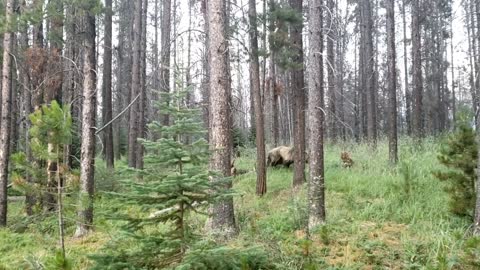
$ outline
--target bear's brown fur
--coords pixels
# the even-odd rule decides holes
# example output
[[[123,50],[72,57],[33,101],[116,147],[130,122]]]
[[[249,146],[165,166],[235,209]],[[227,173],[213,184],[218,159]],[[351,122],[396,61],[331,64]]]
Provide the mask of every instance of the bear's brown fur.
[[[349,153],[347,152],[342,152],[341,154],[342,166],[345,168],[349,168],[353,166],[354,162],[351,158]]]
[[[283,166],[289,167],[294,161],[293,147],[284,146],[280,146],[270,150],[268,153],[267,162],[267,166],[272,166],[272,167],[280,165],[285,165]]]

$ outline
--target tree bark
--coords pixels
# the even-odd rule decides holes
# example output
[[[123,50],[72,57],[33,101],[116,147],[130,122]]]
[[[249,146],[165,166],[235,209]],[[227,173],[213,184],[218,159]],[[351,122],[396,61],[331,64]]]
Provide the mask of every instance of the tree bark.
[[[12,30],[8,29],[4,34],[3,39],[3,54],[2,81],[1,100],[0,139],[0,227],[5,227],[7,224],[7,193],[8,173],[10,138],[10,119],[11,97],[11,88],[12,80],[11,76],[12,68],[12,59],[14,34]],[[5,4],[6,11],[5,16],[5,21],[7,22],[7,26],[12,26],[14,18],[13,16],[14,0],[7,0]]]
[[[279,108],[278,100],[277,79],[275,59],[276,54],[275,53],[276,50],[275,47],[273,36],[275,32],[275,23],[273,19],[274,18],[270,18],[269,28],[270,36],[269,44],[270,50],[270,69],[271,75],[270,77],[271,81],[270,85],[271,85],[272,109],[272,126],[273,140],[274,146],[278,146],[280,142],[279,133],[279,119],[278,106]],[[275,0],[269,0],[269,12],[272,14],[275,10]]]
[[[104,37],[104,42],[103,85],[103,93],[102,120],[104,125],[112,119],[112,112],[113,108],[112,101],[112,17],[113,13],[112,0],[106,0],[105,3],[106,12],[105,10]],[[113,128],[110,124],[104,131],[103,137],[104,155],[107,169],[113,170],[114,166],[114,156],[113,133]]]
[[[79,51],[77,41],[78,18],[76,18],[76,8],[73,6],[68,6],[65,11],[66,17],[64,21],[65,41],[64,58],[63,65],[65,69],[62,90],[62,103],[65,104],[71,105],[70,109],[72,116],[72,120],[76,123],[72,129],[76,129],[79,125],[80,119],[77,118],[78,114],[77,106],[71,103],[74,101],[78,86],[77,82],[79,70],[77,64],[79,60]],[[72,145],[65,145],[63,149],[63,157],[64,165],[70,168],[72,165]]]
[[[480,145],[479,143],[478,150],[478,154],[479,154],[477,162],[477,169],[476,190],[476,198],[475,211],[473,225],[473,234],[479,236],[480,236]],[[480,132],[477,128],[477,141],[480,141]],[[480,126],[480,123],[478,123],[480,120],[479,118],[476,119],[477,123],[477,126]]]
[[[403,38],[404,60],[404,82],[406,110],[406,116],[407,134],[410,135],[412,134],[412,113],[411,104],[412,106],[411,97],[411,93],[409,87],[409,78],[408,80],[409,75],[408,71],[407,42],[407,34],[406,13],[405,9],[406,5],[406,0],[402,0],[402,12],[403,34]]]
[[[147,16],[148,0],[143,0],[142,16],[141,25],[141,35],[140,68],[140,100],[138,104],[138,138],[146,138],[146,126],[145,109],[147,105],[146,102],[147,97],[146,95],[147,91],[146,72],[146,61],[147,57],[146,53],[147,41]],[[142,143],[137,142],[137,146],[136,169],[144,169],[144,147]]]
[[[319,225],[325,223],[325,194],[324,171],[324,110],[325,112],[323,82],[324,78],[323,71],[323,36],[322,32],[323,18],[322,12],[323,0],[309,0],[309,54],[308,77],[309,100],[308,100],[309,126],[309,142],[310,148],[309,155],[310,177],[308,183],[308,200],[309,204],[308,219],[308,228],[310,230]]]
[[[132,74],[132,51],[133,29],[133,19],[134,1],[126,0],[121,0],[119,10],[119,20],[117,63],[118,61],[117,74],[117,83],[114,107],[116,114],[120,113],[130,102],[132,97],[130,98]],[[124,143],[124,139],[127,138],[126,145],[128,149],[128,126],[129,114],[125,114],[118,123],[114,123],[115,148],[114,152],[116,160],[121,160],[121,155],[125,151]]]
[[[422,67],[421,50],[422,46],[421,41],[421,29],[420,18],[421,14],[420,5],[420,0],[412,0],[412,35],[413,65],[413,106],[412,115],[413,131],[413,135],[418,139],[422,138],[424,134],[422,117],[423,119],[423,88]]]
[[[170,71],[171,37],[171,0],[164,0],[163,3],[163,9],[161,31],[161,57],[160,80],[160,87],[162,92],[166,93],[170,93]],[[169,114],[162,115],[162,123],[165,127],[169,125]]]
[[[337,102],[335,77],[336,69],[334,49],[334,43],[336,40],[337,23],[334,19],[334,14],[335,5],[334,0],[327,0],[326,24],[327,38],[327,57],[328,83],[329,107],[328,105],[329,119],[329,130],[330,134],[329,137],[334,143],[336,140],[338,135],[337,132],[337,115],[336,104]]]
[[[142,0],[135,0],[134,30],[132,72],[132,82],[130,96],[132,100],[142,91],[141,88],[141,43],[142,29],[141,25],[142,9]],[[129,147],[128,156],[128,165],[133,168],[136,168],[139,145],[137,140],[140,136],[138,128],[139,128],[139,118],[141,103],[139,102],[135,102],[130,109],[129,120],[129,130],[128,143]]]
[[[261,196],[267,192],[266,174],[265,161],[266,163],[265,150],[264,125],[264,117],[260,89],[260,78],[258,53],[258,42],[257,19],[256,5],[255,0],[249,0],[249,11],[250,29],[249,33],[250,39],[250,62],[251,82],[253,87],[255,116],[256,132],[256,145],[257,151],[256,170],[257,174],[256,191],[257,195]]]
[[[32,113],[33,109],[31,101],[32,98],[30,86],[30,79],[28,75],[27,68],[28,67],[24,66],[24,70],[20,74],[20,79],[22,87],[23,101],[23,110],[25,119],[24,124],[24,137],[26,158],[28,163],[33,163],[33,158],[30,145],[30,140],[29,131],[31,124],[28,118],[28,114]],[[28,26],[26,26],[21,28],[20,33],[19,44],[22,54],[24,56],[23,60],[25,66],[26,64],[25,57],[25,53],[28,48]],[[25,201],[25,210],[27,215],[30,216],[33,214],[33,207],[35,203],[35,198],[31,191],[25,193],[26,198]],[[20,10],[21,14],[26,14],[27,10],[26,1],[22,0],[20,4]],[[24,177],[28,183],[32,183],[32,174],[28,174]]]
[[[453,128],[455,128],[456,114],[456,104],[455,83],[455,76],[454,55],[454,47],[453,42],[454,44],[453,33],[453,15],[450,22],[450,47],[451,55],[450,53],[451,71],[451,79],[452,99],[452,112]]]
[[[362,68],[362,80],[365,94],[364,95],[364,101],[366,106],[367,122],[367,136],[370,143],[376,146],[377,135],[376,98],[375,77],[374,70],[375,62],[374,64],[373,43],[373,30],[372,9],[370,0],[361,0],[361,23],[362,33],[361,37],[363,46],[362,51],[362,58],[363,62],[361,66]]]
[[[389,125],[388,133],[389,141],[389,159],[392,164],[396,164],[398,160],[397,139],[397,110],[396,89],[397,85],[396,62],[395,39],[395,11],[394,7],[395,5],[394,0],[386,0],[386,14],[387,48],[388,84],[389,102],[388,106],[389,110],[389,117],[388,115]]]
[[[212,153],[209,166],[212,171],[216,171],[225,177],[230,177],[231,143],[230,99],[230,84],[227,59],[228,55],[228,46],[225,2],[221,0],[208,0],[207,5],[208,31],[208,62],[210,65],[210,81],[209,85],[210,91],[210,146],[212,149]],[[233,199],[229,197],[214,204],[210,210],[212,215],[211,226],[213,233],[225,238],[229,238],[236,234],[233,203]],[[232,184],[229,180],[224,189],[230,189]]]
[[[305,182],[305,104],[305,93],[303,68],[294,68],[292,71],[292,89],[294,93],[294,106],[295,128],[294,141],[294,165],[293,186],[299,186]],[[303,43],[302,39],[303,19],[302,22],[292,26],[290,35],[291,41],[295,51],[295,55],[293,61],[294,63],[303,67]],[[297,12],[298,16],[302,16],[303,0],[289,0],[290,6]]]
[[[96,112],[96,65],[95,40],[96,32],[95,23],[96,19],[93,13],[94,4],[92,1],[91,4],[85,6],[84,11],[85,29],[84,52],[85,53],[83,71],[83,94],[82,117],[81,157],[80,180],[80,192],[77,216],[77,224],[75,237],[84,237],[93,227],[94,172],[95,156],[95,132],[96,122],[95,118]]]

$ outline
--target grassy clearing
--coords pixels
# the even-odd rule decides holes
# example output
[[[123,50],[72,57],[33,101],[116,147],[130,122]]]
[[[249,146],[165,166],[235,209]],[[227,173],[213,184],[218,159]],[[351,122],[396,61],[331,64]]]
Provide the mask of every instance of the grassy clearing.
[[[312,241],[305,240],[306,202],[306,187],[291,191],[292,169],[268,169],[268,192],[262,199],[255,196],[254,152],[248,149],[237,162],[237,167],[250,171],[234,179],[234,186],[240,195],[235,198],[237,222],[241,232],[238,238],[231,242],[231,246],[263,246],[279,269],[480,269],[480,240],[468,238],[469,221],[453,216],[448,212],[447,197],[442,188],[443,184],[433,177],[432,172],[440,167],[436,159],[438,144],[433,141],[425,141],[421,151],[412,151],[410,140],[402,140],[400,148],[402,164],[396,167],[390,166],[388,162],[387,143],[381,142],[375,151],[367,145],[339,145],[326,147],[327,218],[329,223],[312,233]],[[11,226],[6,230],[0,230],[0,269],[40,269],[35,265],[46,264],[54,256],[57,239],[55,216],[34,220],[26,220],[21,213],[22,202],[14,202],[10,209]],[[98,198],[96,205],[96,232],[84,240],[67,240],[67,250],[74,269],[88,269],[89,262],[86,256],[96,251],[113,238],[117,231],[117,225],[106,218],[106,211],[116,206],[104,198]],[[355,163],[351,169],[341,168],[340,151],[349,151]],[[113,181],[100,171],[100,181],[107,184]],[[74,227],[73,221],[69,220],[67,234],[72,235]],[[73,217],[74,205],[70,200],[71,207],[67,209],[67,216]],[[192,221],[201,227],[203,218]]]

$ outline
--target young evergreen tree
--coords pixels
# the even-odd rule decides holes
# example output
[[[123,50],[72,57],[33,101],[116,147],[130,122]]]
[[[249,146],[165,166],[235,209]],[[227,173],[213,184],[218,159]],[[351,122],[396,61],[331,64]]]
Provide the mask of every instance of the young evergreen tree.
[[[36,194],[38,198],[45,198],[44,194],[52,192],[45,179],[53,180],[46,176],[51,175],[56,183],[56,193],[50,194],[52,196],[56,196],[55,205],[50,206],[57,210],[60,242],[60,253],[62,261],[66,262],[65,257],[64,232],[63,199],[63,187],[62,179],[68,177],[66,167],[66,160],[63,160],[63,148],[71,143],[72,135],[72,119],[69,106],[67,105],[62,108],[55,99],[48,105],[44,105],[29,116],[32,125],[29,131],[32,154],[36,157],[39,162],[30,163],[27,158],[27,154],[22,152],[14,154],[12,157],[13,170],[12,175],[12,179],[18,189],[30,194]],[[48,161],[52,161],[56,166],[45,166]],[[26,176],[30,176],[34,180],[33,183],[26,180]]]
[[[475,139],[475,131],[469,126],[467,122],[461,122],[458,126],[456,132],[448,140],[441,150],[438,158],[441,164],[450,169],[446,171],[435,172],[435,175],[439,180],[448,182],[445,191],[450,195],[450,211],[456,215],[473,217],[476,195],[475,190],[476,172],[478,152],[477,149],[477,143]]]
[[[163,93],[159,108],[162,114],[169,114],[170,126],[164,125],[160,122],[154,122],[149,125],[150,130],[162,134],[163,138],[155,141],[147,140],[141,140],[146,150],[145,167],[141,172],[144,181],[140,182],[135,177],[124,182],[125,191],[121,193],[111,193],[123,206],[132,207],[139,211],[132,211],[128,214],[118,214],[117,218],[126,222],[122,228],[124,233],[119,240],[113,243],[104,254],[92,256],[97,263],[95,269],[155,269],[168,266],[181,261],[187,249],[194,243],[196,238],[190,231],[187,219],[190,212],[199,213],[219,195],[217,183],[209,180],[212,175],[207,168],[209,157],[208,142],[204,139],[205,133],[199,111],[182,107],[182,101],[186,96],[186,91],[179,91],[171,94]],[[187,137],[191,139],[192,143],[185,143]],[[127,246],[121,243],[136,243]]]

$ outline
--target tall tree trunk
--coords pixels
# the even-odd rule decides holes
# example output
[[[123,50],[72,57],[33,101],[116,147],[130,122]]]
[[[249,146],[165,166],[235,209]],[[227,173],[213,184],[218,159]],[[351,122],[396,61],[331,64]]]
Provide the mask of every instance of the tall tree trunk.
[[[476,189],[476,196],[475,211],[473,223],[473,234],[479,236],[480,236],[480,143],[478,146],[477,170]],[[477,128],[476,133],[477,131],[477,141],[480,141],[480,132]],[[477,123],[476,126],[480,126],[480,122],[479,124],[480,118],[476,118]]]
[[[330,138],[334,143],[336,140],[338,135],[337,132],[337,112],[336,107],[337,99],[336,94],[337,88],[336,90],[335,76],[336,70],[334,48],[334,43],[336,40],[337,27],[337,23],[334,18],[334,14],[335,5],[334,0],[327,0],[326,24],[327,38],[327,54],[328,86],[329,104],[328,108],[329,116],[329,126]]]
[[[43,41],[44,43],[43,28],[43,20],[40,20],[33,28],[32,30],[33,34],[33,45],[34,47],[43,48],[44,46]],[[44,0],[34,0],[32,4],[36,14],[43,14],[43,10]]]
[[[77,128],[80,121],[76,116],[78,116],[76,108],[72,103],[74,101],[74,97],[78,87],[77,80],[79,71],[77,69],[77,63],[79,56],[78,44],[75,42],[78,40],[77,33],[77,26],[78,20],[76,17],[76,8],[73,6],[68,6],[65,11],[66,17],[64,21],[65,41],[65,48],[63,65],[65,69],[62,90],[62,103],[70,105],[70,108],[72,116],[72,120],[76,122],[73,129]],[[70,168],[72,164],[72,145],[65,145],[63,151],[63,157],[64,165]]]
[[[376,95],[375,80],[374,67],[373,40],[373,28],[372,9],[370,0],[362,0],[361,5],[361,21],[362,33],[361,37],[363,46],[363,62],[361,66],[363,71],[362,74],[363,76],[362,81],[364,85],[365,96],[364,101],[366,102],[367,124],[367,135],[369,142],[374,145],[376,144],[377,130],[377,125],[376,112],[377,108],[376,103]]]
[[[105,15],[104,45],[103,74],[103,93],[102,120],[104,125],[112,120],[112,71],[112,17],[113,13],[112,0],[105,0],[105,7],[106,8]],[[110,124],[104,131],[103,138],[104,154],[106,163],[106,167],[110,170],[114,168],[114,156],[113,133],[112,125]]]
[[[146,53],[147,41],[147,20],[148,0],[143,0],[142,16],[141,25],[141,35],[140,68],[140,99],[138,105],[138,138],[146,138],[146,126],[145,111],[147,99],[146,92],[147,94],[146,69],[146,61],[147,57]],[[143,169],[144,165],[144,147],[142,143],[137,142],[136,161],[136,169]]]
[[[477,45],[477,53],[476,51],[477,59],[476,63],[477,69],[477,71],[475,83],[476,87],[477,95],[480,95],[480,5],[479,1],[475,1],[476,5],[475,6],[476,12],[475,10],[476,16],[476,20],[477,26],[476,24],[477,33],[476,31]],[[480,112],[476,112],[476,116],[480,117]],[[478,127],[480,128],[480,124]],[[476,97],[479,98],[480,98],[480,97]]]
[[[420,2],[422,0],[412,0],[412,46],[413,54],[412,52],[413,62],[413,108],[412,112],[413,134],[417,139],[422,138],[424,134],[422,116],[423,118],[423,102],[422,98],[423,94],[422,62],[421,56],[422,56],[421,34],[420,15],[421,17]]]
[[[338,24],[342,27],[337,31],[338,36],[336,40],[336,44],[337,48],[336,51],[338,55],[337,59],[337,63],[338,74],[336,77],[336,84],[338,88],[338,92],[339,96],[338,101],[338,113],[340,126],[339,130],[342,141],[346,142],[346,127],[348,127],[346,123],[345,116],[346,112],[345,111],[345,79],[343,79],[347,76],[345,72],[345,58],[349,36],[346,29],[347,25],[348,17],[344,18],[340,21],[340,16],[338,6],[338,2],[336,2],[335,9],[336,16],[339,20]]]
[[[256,5],[255,0],[249,0],[249,13],[250,29],[249,33],[250,39],[250,68],[251,80],[253,88],[254,98],[255,119],[256,127],[256,138],[257,158],[256,162],[257,164],[256,169],[257,175],[256,190],[256,194],[261,196],[267,192],[265,160],[265,149],[264,126],[263,112],[260,88],[260,78],[258,52],[259,54],[258,43],[257,18]]]
[[[359,110],[360,116],[360,122],[362,137],[363,141],[368,139],[368,92],[366,77],[366,64],[367,66],[366,57],[366,44],[365,31],[366,25],[364,17],[364,5],[363,0],[360,4],[360,14],[357,20],[358,25],[360,34],[359,40],[358,63],[358,75],[359,81],[358,85],[360,98],[358,103],[361,105]]]
[[[294,93],[294,113],[295,119],[294,152],[294,165],[293,186],[299,186],[305,182],[305,106],[305,98],[304,79],[303,68],[295,68],[292,72],[292,89]],[[294,62],[298,65],[303,66],[303,45],[302,36],[303,22],[292,26],[290,37],[295,51]],[[300,17],[302,14],[303,0],[289,0],[290,5]]]
[[[319,225],[325,223],[325,196],[324,163],[324,111],[325,107],[324,102],[324,95],[323,82],[324,78],[323,71],[323,37],[322,33],[323,17],[322,12],[323,4],[323,0],[309,0],[309,16],[310,20],[309,31],[309,54],[308,77],[309,100],[308,102],[309,122],[310,126],[309,131],[309,143],[310,147],[309,156],[310,176],[308,184],[308,200],[309,204],[308,219],[308,228],[310,230]]]
[[[476,75],[477,71],[476,59],[477,59],[475,51],[475,38],[474,23],[473,16],[469,16],[471,12],[471,6],[468,1],[464,3],[466,16],[467,28],[468,53],[469,58],[470,72],[469,76],[470,90],[470,95],[471,93],[473,111],[476,112],[478,108],[478,95],[477,86],[475,80]],[[477,114],[474,116],[477,117]],[[478,121],[475,122],[478,123]]]
[[[279,92],[277,88],[277,78],[275,60],[276,55],[275,52],[276,51],[273,37],[275,32],[275,23],[273,19],[274,18],[270,18],[269,29],[269,33],[270,37],[269,41],[270,53],[270,63],[271,81],[270,86],[271,84],[272,109],[272,126],[273,140],[274,146],[278,146],[280,142],[279,139],[279,125],[278,100],[278,96]],[[269,0],[269,11],[271,15],[275,10],[275,0]]]
[[[361,135],[362,131],[361,130],[361,123],[362,119],[361,116],[361,96],[363,95],[361,90],[359,87],[359,66],[358,61],[359,63],[360,55],[359,50],[357,50],[358,39],[355,35],[354,40],[354,53],[355,51],[354,58],[354,113],[354,136],[356,142],[360,142]]]
[[[210,138],[210,117],[211,119],[210,112],[211,112],[210,107],[210,75],[209,54],[210,47],[208,43],[209,41],[209,28],[208,21],[207,4],[207,0],[202,0],[202,12],[204,21],[205,41],[204,51],[203,58],[203,65],[202,69],[204,73],[202,80],[202,92],[203,114],[203,119],[204,125],[207,131],[207,140],[211,139]]]
[[[12,29],[8,29],[4,34],[3,41],[3,56],[2,79],[1,102],[0,137],[0,227],[5,227],[7,224],[7,193],[8,173],[10,138],[10,111],[11,105],[12,63],[12,59],[14,34]],[[7,22],[7,26],[12,27],[14,19],[13,15],[14,5],[14,0],[6,0],[6,6],[5,21]]]
[[[170,71],[171,37],[171,0],[164,0],[163,3],[161,33],[161,57],[160,80],[160,87],[162,92],[166,93],[170,93]],[[168,127],[169,123],[169,114],[162,115],[162,124]]]
[[[12,80],[11,87],[11,108],[10,112],[11,116],[10,144],[10,148],[9,153],[13,153],[17,152],[18,143],[19,139],[19,127],[17,123],[19,116],[20,110],[19,105],[20,103],[18,99],[18,90],[19,86],[18,82],[17,69],[18,65],[12,67],[12,71],[11,80]],[[16,38],[14,35],[13,40],[13,44],[17,44]],[[14,53],[18,53],[18,50],[15,50]],[[1,120],[1,115],[0,118]]]
[[[141,25],[142,9],[142,0],[135,0],[134,32],[133,49],[132,82],[130,95],[132,101],[136,98],[138,94],[141,94],[141,62],[141,43],[142,29]],[[137,101],[130,107],[129,124],[129,139],[128,166],[136,168],[138,147],[138,139],[140,135],[138,130],[139,124],[139,113],[141,105],[139,101]]]
[[[133,29],[133,19],[134,1],[126,0],[121,0],[119,10],[119,21],[117,63],[118,61],[117,74],[117,83],[114,107],[116,114],[120,113],[130,102],[131,83],[132,75],[132,51]],[[119,160],[124,152],[124,139],[128,137],[128,122],[129,114],[125,114],[125,116],[122,116],[118,122],[114,123],[114,129],[117,131],[114,133],[115,139],[115,159]],[[128,147],[128,138],[127,140],[127,149]]]
[[[216,171],[226,177],[230,176],[231,156],[231,141],[230,100],[230,84],[227,58],[228,60],[228,46],[225,2],[221,0],[209,0],[206,7],[208,22],[208,62],[210,65],[209,72],[210,84],[209,82],[210,94],[210,128],[210,145],[213,153],[211,157],[209,166],[211,170]],[[215,203],[210,210],[212,214],[211,227],[214,233],[222,237],[229,238],[233,236],[236,232],[234,215],[233,200],[231,197]],[[232,184],[230,182],[223,188],[230,189]]]
[[[96,5],[92,1],[89,5],[85,5],[84,12],[85,27],[84,54],[85,52],[83,71],[83,94],[82,117],[81,157],[80,180],[80,191],[76,232],[74,237],[81,237],[86,235],[93,228],[93,210],[94,188],[95,140],[95,131],[96,123],[95,119],[96,111],[96,72],[95,68],[96,64],[95,41],[95,23],[96,19],[93,10]]]
[[[389,122],[388,128],[389,140],[389,159],[392,164],[396,164],[398,160],[397,139],[397,101],[396,99],[397,95],[396,91],[397,83],[396,64],[395,31],[395,5],[394,0],[387,0],[386,5],[386,12],[387,50],[388,82],[389,104],[388,103],[389,114],[388,118]]]
[[[186,87],[188,91],[187,93],[186,102],[187,107],[190,108],[193,106],[193,101],[194,96],[193,89],[189,89],[192,87],[192,81],[191,68],[192,70],[191,61],[192,33],[193,29],[192,28],[193,23],[192,12],[193,6],[193,2],[189,2],[188,8],[189,20],[188,28],[187,47],[187,66],[185,74]]]
[[[407,41],[408,43],[407,36],[406,11],[405,10],[406,4],[406,0],[402,0],[401,8],[402,12],[403,33],[404,65],[404,88],[405,94],[406,112],[406,116],[407,134],[410,135],[412,134],[412,113],[411,104],[412,106],[411,97],[411,93],[409,87],[409,81],[408,64]]]
[[[480,235],[480,144],[478,147],[479,157],[478,156],[477,170],[476,193],[475,215],[474,217],[473,230],[474,234],[478,236]],[[477,0],[476,6],[477,16],[477,34],[480,33],[480,5]],[[480,141],[480,130],[477,128],[480,127],[480,117],[478,117],[478,112],[476,112],[477,120],[476,118],[477,134],[477,141]],[[477,87],[480,83],[480,75],[477,71],[477,77],[475,83]],[[478,36],[478,45],[479,43],[478,53],[480,56],[480,36]],[[477,62],[477,65],[480,65],[480,63]],[[472,29],[474,28],[472,25]]]
[[[33,110],[31,102],[32,97],[31,93],[30,84],[30,79],[28,75],[25,58],[25,53],[28,48],[28,26],[21,27],[20,33],[19,44],[21,52],[24,57],[23,59],[24,65],[22,72],[20,72],[20,81],[22,86],[23,102],[23,113],[22,117],[25,117],[24,126],[24,134],[25,150],[27,162],[32,163],[33,161],[33,157],[31,151],[29,131],[31,125],[28,116]],[[30,217],[33,213],[33,207],[35,202],[35,198],[31,191],[26,192],[25,207],[26,214]],[[21,14],[26,14],[27,8],[26,1],[22,0],[20,3],[20,10]],[[32,183],[32,175],[28,173],[25,178],[28,183]]]
[[[455,127],[456,115],[456,103],[455,82],[455,76],[454,55],[454,48],[453,27],[453,15],[451,19],[450,30],[450,47],[451,55],[450,53],[451,60],[450,58],[451,66],[451,78],[452,82],[451,86],[452,92],[452,113],[453,127]]]

